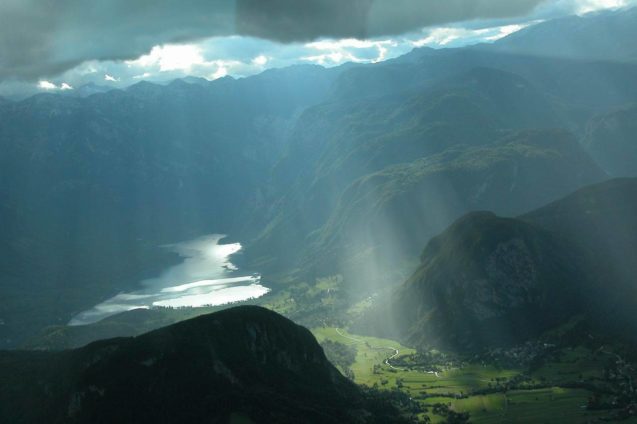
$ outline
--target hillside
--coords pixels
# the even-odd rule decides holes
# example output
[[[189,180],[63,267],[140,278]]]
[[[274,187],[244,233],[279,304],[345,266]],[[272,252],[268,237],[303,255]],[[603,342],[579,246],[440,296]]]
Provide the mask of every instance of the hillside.
[[[592,274],[596,280],[599,296],[594,303],[607,306],[605,313],[596,319],[603,323],[607,320],[612,322],[623,324],[616,327],[619,334],[625,333],[625,328],[631,328],[635,325],[633,317],[634,301],[637,291],[635,280],[637,273],[637,205],[637,178],[621,178],[586,187],[562,199],[530,213],[520,216],[522,220],[534,223],[569,241],[574,245],[587,250],[594,259],[591,263],[593,267]]]
[[[354,258],[358,253],[373,250],[384,244],[387,248],[377,256],[386,257],[390,250],[398,261],[415,256],[425,242],[462,214],[474,209],[490,209],[503,214],[516,214],[539,206],[585,185],[602,180],[606,176],[590,159],[569,133],[552,129],[558,125],[559,108],[540,88],[516,75],[488,68],[478,68],[416,94],[402,94],[347,103],[332,103],[314,107],[307,111],[297,125],[298,136],[274,170],[273,187],[290,187],[279,199],[275,195],[268,208],[258,218],[270,217],[260,235],[248,246],[247,255],[254,265],[265,272],[299,268],[309,276],[343,272],[359,275],[368,258]],[[363,265],[342,265],[355,260]],[[382,264],[391,269],[392,260]]]
[[[413,346],[430,346],[473,351],[494,346],[507,346],[533,338],[579,314],[585,315],[597,330],[630,338],[625,330],[634,326],[631,312],[635,308],[634,258],[637,253],[636,218],[637,179],[614,180],[585,188],[565,198],[518,218],[500,218],[491,213],[471,213],[461,218],[428,243],[422,254],[420,267],[393,295],[387,305],[379,305],[370,316],[374,319],[366,328],[379,328],[385,334],[392,333]]]
[[[12,407],[0,409],[0,421],[15,423],[91,423],[212,422],[279,423],[403,422],[395,409],[381,400],[368,401],[359,389],[339,373],[326,359],[323,351],[309,331],[270,311],[255,307],[239,307],[183,322],[133,338],[121,338],[97,342],[80,349],[53,353],[31,352],[0,352],[0,404]]]
[[[339,259],[355,257],[361,269],[368,268],[370,263],[390,269],[401,259],[416,251],[432,237],[460,216],[470,210],[491,210],[510,216],[536,207],[584,185],[602,180],[605,176],[582,150],[572,136],[563,131],[519,131],[506,136],[494,143],[483,147],[459,147],[409,163],[388,168],[355,181],[344,193],[336,209],[324,227],[315,235],[309,248],[304,269],[326,270]],[[371,258],[362,254],[369,249],[373,250]],[[364,275],[362,281],[373,279],[373,275]]]
[[[411,278],[397,290],[388,309],[381,306],[378,319],[383,320],[388,316],[392,325],[386,327],[386,331],[398,330],[405,341],[416,346],[428,345],[441,348],[474,351],[487,346],[518,343],[538,335],[568,318],[579,310],[574,297],[578,291],[575,277],[580,275],[581,260],[576,252],[569,251],[566,246],[541,229],[510,218],[498,218],[493,213],[475,213],[466,215],[430,241],[423,252],[421,265]]]

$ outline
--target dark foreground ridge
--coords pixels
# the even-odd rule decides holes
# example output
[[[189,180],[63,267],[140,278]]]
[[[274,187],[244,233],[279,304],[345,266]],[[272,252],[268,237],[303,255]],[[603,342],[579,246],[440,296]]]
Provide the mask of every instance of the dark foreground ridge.
[[[181,322],[137,337],[103,340],[78,349],[59,352],[12,351],[0,353],[0,423],[233,423],[393,422],[396,411],[390,407],[382,410],[389,415],[383,418],[381,412],[370,412],[361,390],[340,374],[327,360],[322,349],[308,330],[275,313],[261,307],[243,306]]]

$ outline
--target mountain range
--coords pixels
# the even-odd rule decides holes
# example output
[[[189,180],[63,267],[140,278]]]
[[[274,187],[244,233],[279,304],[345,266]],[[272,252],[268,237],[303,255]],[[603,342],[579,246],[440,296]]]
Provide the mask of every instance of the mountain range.
[[[580,419],[637,416],[637,392],[633,385],[636,361],[637,251],[637,8],[540,22],[493,43],[453,49],[418,48],[401,57],[373,64],[352,63],[332,68],[305,65],[269,70],[251,77],[208,80],[188,76],[163,85],[143,82],[119,90],[89,84],[73,93],[41,94],[19,101],[0,99],[0,423],[408,423],[440,416],[450,422],[468,422],[470,417],[506,420],[522,408],[540,405],[559,421],[562,408]],[[192,308],[154,307],[133,309],[85,326],[69,326],[71,317],[119,294],[135,298],[142,282],[187,259],[164,247],[209,234],[225,234],[244,249],[230,260],[270,292],[240,305]],[[198,281],[170,281],[183,288],[199,290]]]
[[[246,247],[241,265],[276,282],[313,282],[316,278],[343,274],[353,302],[383,288],[399,286],[399,276],[417,267],[417,256],[425,244],[461,216],[473,210],[487,210],[510,218],[554,201],[579,188],[617,176],[635,176],[636,151],[632,150],[631,119],[637,96],[637,69],[630,52],[604,47],[611,44],[630,48],[635,9],[537,24],[490,45],[451,49],[416,49],[402,57],[375,64],[350,64],[328,69],[317,66],[294,66],[240,79],[226,77],[213,81],[187,78],[164,85],[142,82],[127,88],[80,97],[45,93],[20,101],[0,101],[0,262],[4,271],[0,279],[0,347],[16,347],[47,326],[64,324],[75,314],[158,273],[179,259],[158,247],[210,233],[229,234]],[[547,43],[555,53],[539,55],[533,46],[557,33],[572,47],[568,55],[559,44]],[[622,30],[609,32],[601,45],[587,42],[589,34],[597,34],[610,24]]]

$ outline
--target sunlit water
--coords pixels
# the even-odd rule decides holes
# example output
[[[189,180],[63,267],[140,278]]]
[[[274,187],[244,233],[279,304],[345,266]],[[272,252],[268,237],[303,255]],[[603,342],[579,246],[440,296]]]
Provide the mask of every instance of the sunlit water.
[[[211,235],[187,242],[167,246],[184,258],[183,262],[166,270],[160,277],[146,280],[142,282],[143,289],[127,293],[121,293],[77,315],[70,321],[68,325],[85,325],[122,312],[141,308],[148,309],[154,307],[196,307],[221,305],[261,297],[270,290],[261,284],[259,276],[238,276],[239,271],[230,261],[230,256],[242,249],[240,243],[220,244],[223,235]]]

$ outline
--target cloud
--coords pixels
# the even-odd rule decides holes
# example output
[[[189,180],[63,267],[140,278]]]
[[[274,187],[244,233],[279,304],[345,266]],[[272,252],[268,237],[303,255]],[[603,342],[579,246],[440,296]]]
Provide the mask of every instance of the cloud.
[[[0,78],[14,78],[33,79],[56,75],[89,60],[132,60],[150,51],[153,46],[198,39],[205,37],[233,33],[235,26],[234,6],[232,1],[218,0],[166,0],[158,3],[150,0],[104,0],[99,2],[80,0],[1,0],[0,5]]]
[[[417,30],[423,27],[475,19],[493,19],[513,17],[527,14],[540,4],[542,0],[353,0],[346,1],[339,0],[244,0],[238,2],[237,17],[237,33],[286,42],[307,41],[323,37],[336,38],[354,38],[361,39],[397,35]]]
[[[573,14],[581,15],[602,10],[623,8],[637,5],[637,0],[555,0],[542,3],[535,12],[538,19],[548,19],[561,16]]]
[[[613,9],[625,7],[636,3],[632,0],[580,0],[574,5],[575,9],[575,13],[579,14],[583,14],[593,12],[598,10],[607,9]]]
[[[249,76],[270,68],[278,68],[301,63],[314,63],[326,66],[336,66],[346,62],[373,63],[400,56],[421,45],[432,47],[453,47],[485,41],[499,33],[499,29],[483,31],[468,31],[458,27],[443,30],[424,30],[399,37],[363,40],[351,39],[326,39],[305,43],[284,44],[250,37],[235,36],[210,38],[190,44],[157,46],[146,54],[132,60],[122,61],[88,61],[56,76],[42,79],[57,85],[66,82],[75,88],[90,83],[121,89],[142,80],[161,83],[190,75],[210,79],[214,79],[229,75],[235,77]],[[22,98],[46,90],[35,83],[15,81],[0,81],[0,95],[16,99]],[[446,31],[455,36],[452,42],[445,37],[428,37],[433,33],[438,35]]]
[[[54,84],[50,82],[45,80],[41,80],[38,84],[38,87],[45,90],[52,90],[57,89],[57,86]]]
[[[60,85],[56,85],[56,84],[46,80],[40,80],[38,83],[38,88],[39,88],[46,91],[61,90],[61,91],[72,90],[73,88],[72,86],[65,82],[61,83]]]
[[[265,66],[267,63],[269,59],[269,58],[264,55],[259,55],[252,60],[252,63],[259,66]]]
[[[372,9],[370,19],[370,28],[372,32],[388,34],[400,34],[406,30],[413,31],[425,26],[434,26],[463,21],[481,19],[501,19],[528,15],[535,7],[544,2],[539,0],[431,0],[425,3],[420,0],[393,0],[389,2],[376,2]],[[424,8],[423,4],[428,4]]]
[[[131,61],[127,61],[127,64],[143,67],[158,65],[160,71],[185,70],[189,70],[195,65],[204,63],[204,59],[201,53],[201,49],[195,45],[187,44],[185,45],[173,45],[157,46],[153,47],[150,53],[142,56],[135,60]]]
[[[287,43],[311,41],[320,38],[366,38],[405,33],[426,26],[479,18],[501,18],[528,14],[541,0],[296,0],[166,0],[159,2],[148,0],[102,0],[98,2],[82,0],[3,0],[0,4],[0,78],[12,78],[36,80],[54,76],[88,61],[113,61],[134,60],[149,54],[148,60],[154,60],[152,49],[156,46],[182,44],[211,37],[238,35],[245,35]],[[185,66],[197,65],[197,51],[177,51],[178,60],[165,59],[159,66],[167,70],[176,69],[185,55]],[[171,56],[165,52],[162,57]]]
[[[300,28],[289,32],[301,40],[310,36],[310,40],[284,43],[263,38],[235,35],[209,37],[210,32],[202,22],[210,22],[212,18],[206,15],[209,5],[202,6],[202,16],[190,23],[188,9],[199,3],[194,0],[184,0],[183,5],[171,18],[174,25],[160,26],[168,22],[163,15],[171,6],[171,0],[162,1],[162,7],[150,13],[145,0],[127,3],[130,10],[123,14],[123,0],[105,0],[98,3],[75,0],[56,0],[57,8],[38,8],[42,0],[1,0],[0,5],[0,95],[17,99],[42,91],[61,90],[63,82],[74,88],[91,83],[120,89],[144,79],[160,83],[189,75],[212,79],[228,75],[235,77],[249,76],[270,68],[283,67],[300,63],[315,63],[325,66],[335,66],[346,62],[371,63],[393,58],[408,52],[415,47],[458,47],[470,44],[494,41],[535,22],[575,13],[581,13],[637,4],[637,0],[558,0],[544,1],[530,13],[508,18],[497,18],[529,7],[536,2],[516,3],[515,9],[495,8],[489,11],[489,18],[468,20],[457,23],[434,25],[403,34],[372,37],[337,37],[340,31],[362,32],[368,34],[380,34],[416,24],[446,20],[439,0],[395,0],[393,4],[399,6],[425,4],[433,16],[404,18],[387,16],[384,20],[379,19],[389,0],[370,0],[363,27],[323,22],[321,17],[338,4],[327,0],[298,0],[299,5],[287,12],[290,20],[278,30],[276,20],[255,26],[255,10],[265,7],[257,5],[241,20],[235,15],[239,4],[245,9],[251,3],[223,0],[226,7],[214,13],[225,13],[229,20],[211,32],[220,34],[248,32],[244,22],[253,22],[252,29],[263,37],[277,38],[276,31],[284,32],[308,19],[314,20],[315,29]],[[483,15],[486,4],[497,5],[501,2],[472,1],[475,7],[467,8],[466,3],[451,0],[447,3],[446,19]],[[324,12],[302,16],[300,2],[310,9],[323,6]],[[26,22],[39,20],[42,26],[30,32]],[[260,0],[264,5],[278,3],[280,8],[289,1]],[[73,4],[79,8],[72,13],[60,13]],[[318,33],[332,34],[315,40],[310,35]],[[90,6],[94,18],[79,18],[87,16],[86,5]],[[278,13],[275,6],[271,11],[263,11],[263,17]],[[44,80],[58,88],[47,88],[38,84]],[[20,21],[21,25],[1,25],[10,21]],[[28,35],[22,38],[15,35],[20,31]],[[6,18],[10,9],[15,19]],[[146,22],[156,18],[158,23]]]
[[[339,40],[324,40],[308,43],[304,47],[310,51],[310,54],[302,57],[302,60],[316,63],[325,66],[341,64],[345,62],[366,63],[375,63],[386,59],[389,48],[398,46],[398,43],[392,40],[369,40],[347,39]]]
[[[521,24],[512,24],[486,28],[473,29],[460,27],[440,27],[427,31],[425,37],[412,41],[413,47],[456,47],[460,45],[464,45],[482,42],[491,42],[496,41],[537,22],[528,22]]]

